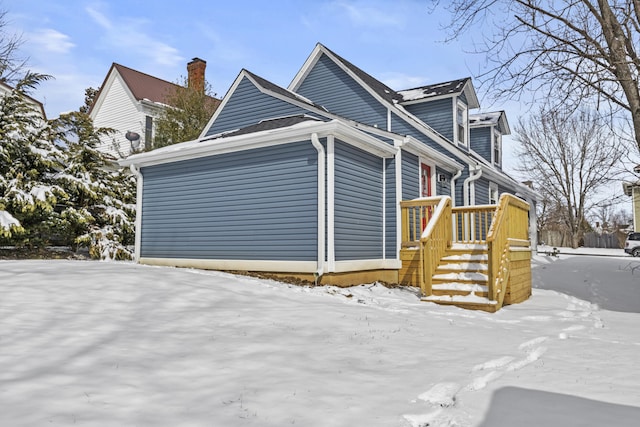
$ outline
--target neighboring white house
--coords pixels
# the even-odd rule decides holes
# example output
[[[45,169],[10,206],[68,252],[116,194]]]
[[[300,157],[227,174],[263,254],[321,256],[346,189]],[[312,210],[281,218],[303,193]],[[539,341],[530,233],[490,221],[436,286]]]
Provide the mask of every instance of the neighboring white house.
[[[100,150],[116,157],[125,157],[134,152],[149,146],[153,140],[154,134],[154,122],[167,106],[167,97],[172,95],[179,86],[175,84],[132,69],[119,64],[113,63],[89,111],[95,127],[113,128],[116,132],[101,138]],[[206,65],[206,60],[195,58],[187,64],[189,85],[204,91],[204,77]]]
[[[46,120],[46,116],[44,108],[42,103],[31,97],[27,95],[23,95],[25,100],[29,103],[33,105],[34,109],[39,113],[43,120]],[[14,89],[13,87],[1,81],[0,82],[0,96],[4,96],[11,93]]]

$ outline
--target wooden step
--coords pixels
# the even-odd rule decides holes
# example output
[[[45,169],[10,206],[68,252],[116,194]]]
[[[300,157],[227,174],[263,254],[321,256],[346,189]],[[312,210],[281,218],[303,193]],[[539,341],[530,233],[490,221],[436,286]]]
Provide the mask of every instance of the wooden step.
[[[481,297],[487,297],[488,293],[488,289],[486,285],[475,283],[447,282],[449,283],[438,283],[432,285],[432,295],[443,296],[449,295],[450,296],[456,295],[460,296],[475,295]]]
[[[484,273],[475,272],[457,271],[459,272],[437,273],[433,276],[433,283],[461,282],[462,283],[472,284],[476,283],[481,284],[485,284],[488,280],[488,275]]]
[[[436,271],[436,274],[452,273],[463,272],[474,272],[487,274],[488,270],[488,263],[466,262],[451,262],[449,263],[440,263]]]
[[[444,296],[433,295],[421,298],[421,301],[435,303],[441,305],[451,305],[466,309],[479,310],[493,313],[493,312],[497,311],[498,306],[496,301],[491,301],[487,298],[474,295],[464,296]]]

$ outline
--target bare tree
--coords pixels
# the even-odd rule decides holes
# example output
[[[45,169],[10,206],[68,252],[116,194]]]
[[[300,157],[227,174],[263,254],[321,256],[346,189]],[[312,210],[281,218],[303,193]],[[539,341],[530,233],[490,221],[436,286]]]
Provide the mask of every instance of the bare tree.
[[[19,75],[26,64],[27,60],[19,57],[19,48],[22,43],[21,36],[8,32],[7,27],[8,27],[7,14],[7,10],[0,10],[0,81],[4,82],[15,83],[23,76]]]
[[[487,67],[478,78],[490,94],[501,97],[508,95],[517,100],[526,88],[544,99],[554,99],[557,105],[577,107],[591,101],[592,107],[615,118],[623,117],[631,122],[635,142],[640,150],[640,59],[638,55],[640,36],[640,0],[452,0],[441,3],[453,15],[448,27],[450,40],[458,37],[477,24],[483,25],[484,40],[475,45],[473,52],[485,54]],[[435,6],[441,2],[434,0]]]
[[[577,247],[582,234],[588,226],[586,217],[592,207],[597,205],[597,193],[604,185],[609,184],[616,173],[623,146],[613,135],[611,131],[598,116],[587,111],[571,112],[554,110],[549,112],[541,109],[538,113],[525,120],[521,119],[517,125],[515,138],[520,144],[519,156],[520,160],[519,171],[529,175],[540,190],[544,199],[548,200],[553,212],[560,216],[572,238],[572,246]]]

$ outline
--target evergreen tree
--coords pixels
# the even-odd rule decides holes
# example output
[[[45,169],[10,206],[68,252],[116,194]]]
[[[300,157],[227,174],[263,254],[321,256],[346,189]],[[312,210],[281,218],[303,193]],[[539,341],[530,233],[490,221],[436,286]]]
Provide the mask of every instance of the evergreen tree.
[[[53,235],[57,224],[55,209],[58,200],[66,197],[64,190],[56,184],[54,177],[62,168],[61,161],[61,152],[48,138],[48,127],[36,108],[24,99],[28,92],[50,76],[28,72],[12,92],[0,98],[0,242],[17,244],[23,246],[41,246]]]
[[[134,236],[135,198],[135,180],[131,174],[118,168],[116,164],[103,153],[96,149],[101,135],[110,133],[109,129],[95,129],[91,120],[87,114],[80,112],[75,112],[62,115],[51,124],[55,130],[58,141],[66,147],[63,160],[64,170],[54,176],[59,184],[66,190],[67,197],[60,213],[61,226],[69,240],[67,244],[74,246],[88,246],[92,258],[109,259],[131,259],[131,252],[126,246],[133,244]]]

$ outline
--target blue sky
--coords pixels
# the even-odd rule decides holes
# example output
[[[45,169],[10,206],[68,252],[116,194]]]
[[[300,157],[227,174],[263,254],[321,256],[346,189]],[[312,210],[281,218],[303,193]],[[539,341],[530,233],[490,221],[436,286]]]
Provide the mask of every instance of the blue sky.
[[[54,76],[55,80],[43,84],[33,95],[44,103],[48,117],[55,117],[62,112],[76,110],[83,104],[85,87],[99,87],[113,61],[175,83],[186,74],[186,63],[195,56],[207,61],[206,78],[219,97],[223,96],[241,69],[245,68],[281,86],[287,86],[316,44],[320,42],[396,90],[477,75],[484,58],[464,52],[472,38],[448,44],[441,42],[446,37],[441,28],[449,19],[445,10],[429,11],[431,2],[427,0],[362,1],[346,0],[197,1],[83,0],[6,0],[0,5],[8,12],[9,30],[23,37],[22,55],[29,57],[29,69]],[[517,119],[518,105],[514,103],[493,106],[483,99],[483,92],[479,90],[480,103],[488,109],[506,109],[513,128]],[[507,159],[511,154],[513,144],[505,143],[504,152]],[[506,159],[507,170],[513,162]]]

